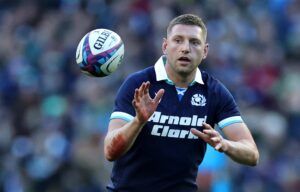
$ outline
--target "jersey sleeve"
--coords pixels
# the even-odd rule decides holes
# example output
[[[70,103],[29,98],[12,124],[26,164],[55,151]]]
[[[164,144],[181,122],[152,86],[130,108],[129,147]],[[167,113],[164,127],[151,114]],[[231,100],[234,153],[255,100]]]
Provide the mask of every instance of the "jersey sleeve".
[[[226,87],[220,83],[217,90],[217,97],[215,98],[218,98],[217,105],[216,120],[218,125],[220,129],[222,129],[227,126],[236,123],[242,123],[243,121],[237,105],[233,97]]]
[[[133,119],[135,115],[135,111],[133,106],[132,105],[132,101],[134,97],[134,93],[136,88],[138,88],[137,82],[135,80],[133,76],[131,76],[127,78],[118,90],[114,105],[113,111],[110,117],[110,119],[122,119],[128,122],[132,120]]]

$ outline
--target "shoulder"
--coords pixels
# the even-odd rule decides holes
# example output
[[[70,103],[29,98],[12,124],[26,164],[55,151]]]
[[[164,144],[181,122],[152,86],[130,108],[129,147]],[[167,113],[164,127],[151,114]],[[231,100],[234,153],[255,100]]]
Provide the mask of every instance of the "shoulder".
[[[139,71],[133,73],[126,77],[119,89],[119,92],[134,92],[131,90],[134,90],[139,87],[144,82],[148,81],[152,82],[154,78],[155,81],[155,76],[154,67],[152,66]]]
[[[119,101],[124,99],[131,102],[132,99],[136,88],[139,88],[142,83],[147,81],[151,81],[153,75],[155,79],[155,76],[153,67],[148,67],[148,68],[135,72],[131,74],[125,79],[120,87],[119,87],[116,100]]]
[[[148,81],[153,82],[151,81],[155,80],[155,71],[153,66],[146,68],[142,70],[135,72],[131,74],[126,78],[125,82],[138,85],[142,84],[144,82]]]
[[[222,82],[221,82],[216,78],[207,72],[205,71],[201,71],[202,77],[204,84],[205,85],[206,85],[208,90],[214,93],[217,93],[221,91],[221,92],[225,90],[226,92],[227,90],[227,89]]]

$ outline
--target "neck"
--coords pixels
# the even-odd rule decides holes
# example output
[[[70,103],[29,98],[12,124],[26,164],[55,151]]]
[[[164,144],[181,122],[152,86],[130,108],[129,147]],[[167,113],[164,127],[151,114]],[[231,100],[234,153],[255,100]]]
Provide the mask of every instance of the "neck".
[[[166,65],[166,71],[169,79],[172,80],[176,87],[187,88],[191,82],[195,79],[196,70],[195,70],[191,73],[178,73],[173,70],[169,65]]]

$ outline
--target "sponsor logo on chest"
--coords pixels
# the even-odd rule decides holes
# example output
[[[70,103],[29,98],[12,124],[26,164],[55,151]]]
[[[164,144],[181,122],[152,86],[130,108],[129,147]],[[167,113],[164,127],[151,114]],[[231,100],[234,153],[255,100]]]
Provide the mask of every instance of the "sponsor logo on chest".
[[[160,123],[158,124],[154,124],[151,131],[151,135],[155,136],[166,137],[174,138],[187,139],[198,139],[198,137],[194,135],[189,131],[191,130],[169,128],[172,125],[176,125],[187,126],[191,128],[194,127],[201,127],[204,121],[205,123],[208,116],[204,116],[203,118],[196,116],[198,115],[193,115],[192,117],[178,116],[174,116],[164,115],[160,112],[156,111],[154,113],[148,121],[151,122],[156,123]]]

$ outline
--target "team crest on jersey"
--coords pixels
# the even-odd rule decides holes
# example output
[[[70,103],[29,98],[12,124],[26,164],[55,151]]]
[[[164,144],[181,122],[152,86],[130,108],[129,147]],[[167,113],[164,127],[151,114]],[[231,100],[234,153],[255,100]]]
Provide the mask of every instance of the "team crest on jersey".
[[[203,95],[199,94],[194,94],[191,99],[191,104],[195,106],[205,106],[206,104],[206,99]]]

